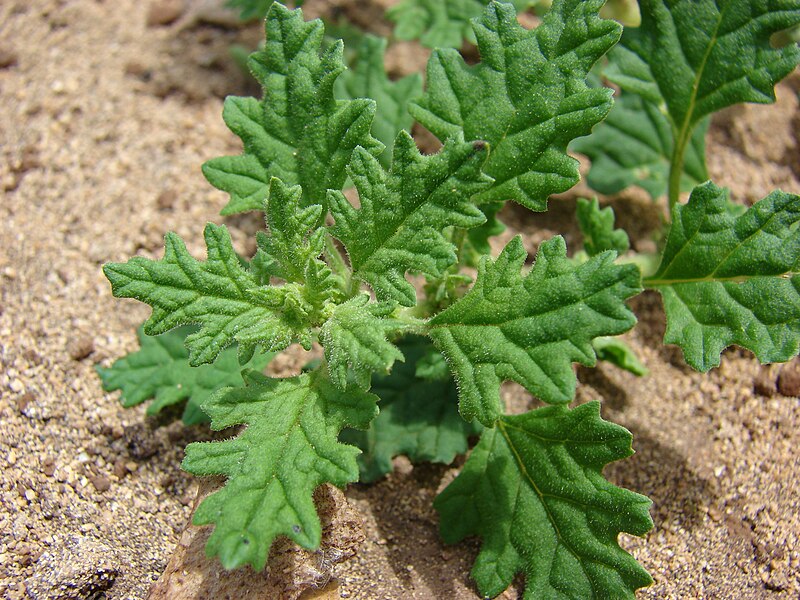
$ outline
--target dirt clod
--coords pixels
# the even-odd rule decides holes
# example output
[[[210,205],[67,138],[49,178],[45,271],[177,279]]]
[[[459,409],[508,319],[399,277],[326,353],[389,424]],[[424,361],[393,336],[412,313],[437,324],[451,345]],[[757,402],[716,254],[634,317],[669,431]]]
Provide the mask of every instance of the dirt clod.
[[[10,49],[4,47],[0,47],[0,69],[3,69],[11,67],[17,64],[18,60],[18,54]]]
[[[800,396],[800,363],[796,360],[783,366],[778,377],[777,386],[780,393],[786,396]]]

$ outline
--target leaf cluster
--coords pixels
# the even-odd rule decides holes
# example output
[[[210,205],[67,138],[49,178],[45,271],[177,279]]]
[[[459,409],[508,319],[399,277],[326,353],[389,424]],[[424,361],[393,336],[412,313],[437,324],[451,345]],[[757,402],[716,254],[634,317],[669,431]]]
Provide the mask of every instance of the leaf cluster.
[[[283,534],[308,549],[319,546],[321,528],[311,499],[316,486],[375,480],[390,471],[393,456],[449,463],[480,435],[460,474],[436,500],[446,542],[477,534],[483,543],[472,573],[483,596],[499,595],[520,572],[526,576],[525,598],[629,598],[652,579],[616,541],[620,531],[643,536],[652,526],[647,498],[610,484],[602,475],[604,465],[631,455],[631,433],[602,419],[596,401],[570,408],[576,389],[575,363],[592,367],[600,357],[640,375],[647,370],[618,336],[636,325],[626,301],[648,287],[663,294],[668,320],[665,342],[681,345],[689,365],[708,371],[731,343],[751,349],[762,362],[788,360],[800,350],[800,233],[800,197],[776,191],[746,210],[736,208],[711,181],[695,187],[686,205],[679,202],[679,190],[706,180],[703,137],[710,113],[739,101],[770,101],[775,83],[800,60],[797,47],[771,48],[768,36],[800,21],[800,7],[788,0],[779,9],[737,0],[641,0],[641,27],[628,29],[600,16],[603,0],[556,0],[535,29],[524,29],[516,18],[528,3],[403,1],[392,11],[400,35],[447,47],[460,45],[467,17],[482,60],[469,65],[454,48],[436,48],[428,61],[425,90],[418,76],[390,82],[382,65],[386,41],[364,37],[353,72],[346,72],[342,43],[325,44],[323,24],[274,3],[266,15],[266,43],[248,62],[263,91],[262,98],[226,98],[223,119],[242,142],[242,154],[211,159],[202,169],[208,181],[231,197],[222,214],[259,210],[265,216],[254,256],[239,256],[225,226],[205,226],[206,260],[194,259],[178,235],[167,234],[163,259],[139,257],[103,267],[115,295],[151,305],[139,351],[100,372],[107,389],[122,389],[126,405],[154,397],[150,412],[188,398],[185,419],[194,423],[200,405],[216,431],[245,424],[235,438],[189,445],[183,467],[196,475],[225,475],[227,484],[197,507],[194,523],[215,526],[206,548],[227,568],[264,566],[274,537]],[[579,180],[578,163],[567,151],[571,146],[593,158],[589,183],[608,193],[635,183],[657,196],[668,192],[671,218],[658,256],[631,258],[628,235],[614,226],[614,213],[594,200],[577,203],[584,248],[570,256],[560,235],[542,242],[532,259],[518,236],[491,258],[491,238],[505,229],[497,214],[509,199],[533,211],[545,211],[550,195],[568,190]],[[322,356],[298,376],[278,378],[260,374],[271,355],[295,343]],[[500,389],[506,380],[518,383],[546,405],[523,414],[508,414]],[[409,132],[414,120],[438,137],[443,147],[434,155],[421,154]],[[624,90],[614,109],[612,95],[593,74],[608,54],[602,74]]]

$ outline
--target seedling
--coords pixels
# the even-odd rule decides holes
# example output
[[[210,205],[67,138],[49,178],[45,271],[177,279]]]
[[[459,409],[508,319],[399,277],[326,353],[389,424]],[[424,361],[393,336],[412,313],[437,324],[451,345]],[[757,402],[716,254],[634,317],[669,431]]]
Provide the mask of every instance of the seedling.
[[[143,350],[103,373],[108,387],[121,387],[129,405],[155,395],[154,410],[189,396],[210,417],[213,430],[246,424],[236,438],[188,445],[183,467],[198,476],[225,475],[228,483],[197,507],[194,523],[215,526],[206,550],[230,570],[246,564],[263,570],[274,537],[284,534],[307,549],[319,546],[321,529],[311,496],[317,486],[375,479],[390,470],[393,455],[446,462],[467,450],[469,436],[481,435],[459,475],[435,500],[447,543],[475,534],[484,540],[472,573],[482,596],[497,596],[522,572],[526,598],[629,598],[652,578],[616,541],[620,531],[643,536],[652,526],[647,498],[607,482],[602,467],[632,454],[630,432],[601,418],[597,401],[570,408],[577,387],[573,363],[594,366],[598,355],[635,371],[644,369],[617,337],[637,322],[626,301],[648,287],[662,293],[667,313],[666,343],[679,344],[689,365],[704,371],[720,363],[720,353],[732,343],[749,349],[763,362],[789,360],[800,347],[800,232],[800,197],[776,191],[745,211],[712,182],[700,183],[681,204],[681,187],[706,179],[701,135],[709,113],[738,102],[774,100],[773,86],[798,64],[798,47],[771,48],[770,35],[800,22],[800,3],[785,1],[775,10],[747,0],[642,0],[642,27],[626,31],[604,74],[625,90],[623,108],[651,121],[642,134],[652,182],[626,157],[614,177],[603,171],[620,151],[608,123],[577,145],[595,160],[593,182],[640,183],[657,195],[668,189],[670,221],[655,268],[643,273],[623,231],[614,229],[613,213],[592,201],[578,204],[585,249],[570,257],[561,236],[541,243],[531,268],[519,236],[510,241],[495,259],[489,256],[489,238],[503,230],[496,213],[509,199],[533,211],[546,211],[549,195],[569,190],[579,180],[577,164],[566,148],[604,119],[612,106],[612,90],[587,84],[590,71],[618,41],[622,27],[599,16],[601,0],[557,0],[534,31],[519,26],[514,6],[491,1],[472,26],[482,62],[469,67],[455,49],[434,50],[427,66],[427,90],[409,106],[410,114],[444,143],[437,155],[421,155],[409,133],[400,130],[387,152],[386,116],[406,102],[414,82],[393,86],[384,78],[379,96],[341,99],[344,93],[375,94],[365,80],[336,87],[344,68],[341,42],[323,50],[323,25],[274,3],[266,17],[266,46],[252,55],[249,66],[263,88],[263,99],[229,97],[223,119],[243,141],[243,154],[212,159],[202,169],[211,183],[231,196],[222,214],[261,210],[267,217],[254,257],[237,256],[226,226],[206,225],[207,260],[193,259],[178,236],[169,233],[163,259],[137,258],[103,267],[116,296],[137,299],[154,307],[143,333],[185,338],[186,357],[173,337],[156,345],[143,337]],[[297,376],[277,379],[260,373],[269,356],[293,345],[322,348],[322,359]],[[508,415],[499,394],[503,381],[515,381],[548,406],[524,414]],[[221,389],[190,374],[179,384],[160,365],[185,358],[194,369],[217,364]],[[341,192],[349,180],[358,192],[356,205]],[[229,347],[235,345],[243,369],[241,383]],[[477,265],[474,282],[463,268]],[[167,334],[188,323],[196,329]]]

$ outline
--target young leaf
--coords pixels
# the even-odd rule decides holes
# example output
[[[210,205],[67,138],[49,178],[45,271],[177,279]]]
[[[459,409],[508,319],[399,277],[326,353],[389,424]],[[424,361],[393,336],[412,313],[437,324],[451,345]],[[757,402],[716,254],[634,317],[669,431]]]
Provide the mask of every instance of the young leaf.
[[[422,93],[422,79],[418,72],[395,81],[389,81],[384,66],[384,55],[387,43],[385,39],[367,35],[363,38],[357,54],[358,58],[354,68],[347,70],[337,79],[335,89],[339,99],[368,98],[376,101],[377,108],[372,127],[372,133],[386,148],[378,157],[385,169],[389,169],[391,164],[391,147],[399,131],[404,130],[410,131],[414,121],[408,112],[408,103]]]
[[[400,323],[386,316],[392,309],[373,303],[369,303],[369,295],[362,293],[342,304],[335,307],[332,314],[320,329],[320,341],[323,346],[331,380],[340,389],[345,389],[348,381],[348,372],[352,374],[352,380],[359,389],[369,389],[371,377],[374,372],[388,373],[395,360],[403,361],[403,355],[397,347],[386,339],[387,333],[399,331],[403,327]]]
[[[643,536],[653,525],[648,512],[651,502],[645,497],[613,485],[603,478],[602,469],[606,464],[632,455],[630,432],[600,418],[598,401],[569,409],[565,406],[545,407],[519,416],[503,416],[494,429],[487,429],[459,475],[433,502],[441,517],[441,531],[446,542],[454,543],[470,535],[479,535],[484,541],[471,573],[483,597],[495,597],[504,591],[520,571],[526,575],[524,598],[634,598],[634,591],[653,582],[639,564],[616,543],[620,531]]]
[[[589,136],[575,140],[571,146],[572,150],[587,155],[591,160],[591,168],[587,176],[587,184],[601,194],[615,194],[632,185],[641,186],[654,200],[667,193],[670,163],[674,142],[669,121],[658,106],[633,94],[623,92],[616,100],[607,118],[595,128]],[[705,161],[705,137],[710,119],[702,119],[694,131],[687,147],[681,179],[681,190],[687,190],[709,179]]]
[[[742,102],[770,103],[775,100],[774,85],[793,70],[800,60],[800,50],[795,43],[782,48],[773,48],[770,43],[771,35],[800,23],[800,2],[793,0],[766,2],[746,0],[640,0],[642,22],[639,28],[627,29],[620,45],[613,52],[613,59],[605,75],[623,88],[636,93],[657,106],[663,106],[670,122],[674,141],[670,164],[670,206],[677,202],[685,150],[700,120],[718,110]]]
[[[428,62],[426,94],[408,109],[417,120],[442,140],[461,132],[466,140],[485,140],[493,147],[484,171],[496,180],[494,185],[476,196],[478,202],[514,200],[532,210],[545,210],[548,195],[570,189],[579,179],[577,161],[567,155],[567,145],[574,138],[586,135],[611,109],[611,90],[587,87],[586,78],[591,66],[619,40],[621,27],[614,21],[600,19],[597,13],[604,0],[556,0],[537,29],[529,31],[519,26],[513,6],[491,1],[480,19],[473,22],[482,63],[468,67],[455,49],[435,50]]]
[[[797,224],[800,219],[800,196],[775,191],[740,215],[736,216],[724,190],[710,182],[694,189],[687,205],[676,205],[672,211],[673,224],[669,232],[660,267],[654,276],[645,280],[646,287],[658,290],[663,297],[667,318],[667,327],[664,342],[680,345],[689,366],[704,372],[720,364],[720,351],[733,344],[752,350],[762,363],[786,361],[798,353],[800,346],[800,235]]]
[[[316,549],[320,544],[321,527],[312,498],[315,489],[325,481],[341,487],[358,478],[357,448],[338,442],[337,437],[343,426],[365,428],[377,412],[375,395],[355,390],[340,391],[317,372],[286,379],[272,379],[251,371],[244,376],[247,387],[226,389],[214,395],[203,408],[212,418],[212,429],[220,430],[239,424],[248,425],[236,438],[223,441],[192,443],[187,448],[182,468],[198,476],[226,475],[226,486],[205,499],[196,510],[192,521],[198,525],[214,524],[215,528],[205,548],[209,555],[218,555],[226,570],[249,564],[259,572],[265,565],[271,544],[277,535],[285,535],[305,548]]]
[[[485,220],[484,214],[469,200],[473,195],[488,186],[491,180],[480,171],[489,150],[484,142],[466,143],[457,138],[448,141],[437,155],[422,157],[410,135],[403,131],[396,138],[392,170],[387,174],[376,159],[364,150],[358,148],[347,170],[359,193],[360,209],[354,208],[341,192],[329,190],[329,204],[336,223],[330,232],[343,243],[348,253],[355,277],[367,282],[374,290],[378,299],[395,301],[405,306],[413,306],[417,298],[414,288],[405,278],[406,271],[416,271],[432,277],[440,277],[446,268],[457,261],[455,246],[444,237],[442,230],[450,226],[466,228],[482,224]]]
[[[619,254],[624,254],[629,248],[629,240],[625,231],[620,229],[614,229],[614,213],[612,207],[599,208],[598,199],[588,200],[580,197],[577,202],[577,215],[580,228],[583,235],[583,241],[584,249],[589,256],[594,256],[608,250],[613,250]]]
[[[272,358],[271,354],[256,353],[249,362],[242,366],[236,358],[236,352],[231,349],[224,350],[213,364],[190,367],[188,360],[189,354],[184,345],[185,339],[195,328],[183,327],[158,336],[147,336],[140,327],[137,332],[141,349],[115,361],[110,368],[95,367],[106,391],[121,390],[121,402],[124,407],[132,407],[152,398],[153,402],[147,407],[147,414],[154,415],[169,406],[186,401],[182,419],[187,426],[207,421],[207,417],[199,407],[207,401],[211,394],[222,387],[242,385],[241,372],[243,368],[262,370]]]
[[[243,140],[243,155],[215,158],[204,164],[203,172],[211,184],[231,195],[231,200],[221,213],[226,214],[262,209],[271,177],[277,177],[289,185],[301,185],[303,191],[302,206],[321,205],[325,212],[327,188],[340,189],[345,179],[345,168],[356,146],[360,146],[376,156],[383,151],[383,146],[369,134],[376,104],[368,98],[337,102],[333,93],[334,81],[344,69],[341,41],[321,53],[324,26],[319,20],[304,23],[301,10],[290,11],[276,2],[270,9],[266,21],[267,46],[250,57],[250,67],[263,89],[263,100],[229,96],[225,102],[223,116],[230,129]]]
[[[392,471],[392,457],[405,454],[413,463],[430,462],[450,464],[458,454],[466,452],[468,448],[468,437],[478,433],[480,428],[477,424],[465,422],[458,414],[457,390],[452,378],[429,380],[420,379],[418,375],[420,363],[432,349],[430,342],[420,337],[404,338],[398,345],[407,359],[404,363],[395,365],[390,374],[375,376],[371,391],[380,398],[380,412],[367,431],[343,430],[340,440],[359,446],[364,453],[357,458],[361,473],[360,481],[366,483],[374,481]]]
[[[231,8],[239,10],[241,20],[245,21],[257,18],[262,19],[264,18],[273,2],[273,0],[227,0],[226,5]]]
[[[261,344],[269,351],[281,351],[296,339],[309,346],[311,341],[307,322],[313,309],[296,288],[260,288],[253,274],[241,266],[226,228],[209,223],[204,232],[209,259],[202,263],[191,256],[180,238],[171,232],[165,236],[165,258],[156,261],[141,257],[133,257],[126,263],[109,263],[102,267],[116,297],[133,298],[153,306],[152,314],[143,326],[146,335],[157,335],[184,324],[200,324],[200,329],[186,338],[190,365],[195,366],[214,361],[223,349],[235,341],[239,343],[240,357],[250,356],[256,345]]]
[[[649,373],[648,369],[643,365],[631,347],[619,338],[606,336],[596,338],[591,342],[599,360],[606,361],[637,376],[644,376]]]
[[[429,321],[429,334],[447,359],[459,385],[461,415],[467,422],[475,418],[490,428],[502,412],[499,385],[505,380],[514,380],[547,403],[569,403],[573,398],[577,382],[571,364],[577,362],[589,366],[594,365],[596,358],[591,342],[598,336],[617,335],[634,326],[635,318],[623,301],[640,291],[638,268],[632,265],[614,265],[614,252],[603,253],[578,266],[568,259],[563,238],[556,237],[540,245],[536,262],[527,277],[519,274],[527,254],[518,236],[508,244],[495,262],[485,259],[478,268],[478,277],[472,289],[462,298]]]

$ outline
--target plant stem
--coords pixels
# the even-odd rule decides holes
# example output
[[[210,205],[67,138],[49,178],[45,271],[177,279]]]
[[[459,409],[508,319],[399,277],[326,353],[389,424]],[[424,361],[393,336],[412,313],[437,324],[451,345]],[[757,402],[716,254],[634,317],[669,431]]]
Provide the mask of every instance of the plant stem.
[[[674,206],[679,202],[680,192],[680,183],[684,160],[684,156],[688,140],[686,133],[682,130],[675,140],[670,162],[668,186],[669,214],[667,220],[668,224],[671,220],[671,216]]]
[[[350,296],[354,295],[356,290],[352,290],[352,274],[335,243],[330,235],[326,234],[325,239],[323,252],[327,262],[334,273],[342,277],[345,284],[345,288]]]

